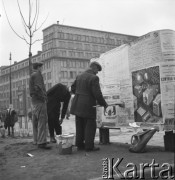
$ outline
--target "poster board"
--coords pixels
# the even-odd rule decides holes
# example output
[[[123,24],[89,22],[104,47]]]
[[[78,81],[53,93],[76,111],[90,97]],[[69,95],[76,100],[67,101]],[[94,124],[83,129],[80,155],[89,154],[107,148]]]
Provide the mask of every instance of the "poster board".
[[[98,61],[102,66],[102,70],[99,74],[101,88],[104,96],[109,96],[111,95],[110,91],[107,95],[105,92],[105,87],[110,85],[119,84],[119,91],[118,93],[119,99],[125,103],[125,108],[116,107],[116,113],[115,119],[111,126],[127,126],[130,122],[134,122],[134,121],[140,125],[153,127],[155,125],[163,125],[167,124],[168,129],[175,129],[174,124],[175,120],[174,115],[175,110],[174,106],[175,102],[172,97],[172,93],[174,86],[174,74],[171,72],[175,72],[171,64],[175,62],[175,31],[171,30],[161,30],[159,31],[154,31],[140,37],[134,41],[129,44],[126,44],[111,50],[103,54],[98,58],[92,60]],[[108,118],[104,117],[105,113],[101,110],[97,111],[99,125],[103,126],[107,121]],[[162,82],[162,78],[165,76],[173,76],[173,81]],[[167,69],[161,65],[163,63],[170,64],[169,69]],[[169,103],[169,110],[163,107],[164,103]],[[170,114],[170,108],[172,116],[167,118],[167,114]],[[169,99],[165,96],[168,92]],[[164,74],[168,71],[170,74]],[[98,114],[102,113],[103,116]],[[99,120],[101,117],[101,123]]]
[[[155,66],[147,68],[146,68],[132,72],[132,76],[133,94],[135,105],[134,112],[135,122],[147,123],[148,125],[149,123],[156,124],[162,124],[163,122],[161,106],[161,98],[160,79],[159,66]]]

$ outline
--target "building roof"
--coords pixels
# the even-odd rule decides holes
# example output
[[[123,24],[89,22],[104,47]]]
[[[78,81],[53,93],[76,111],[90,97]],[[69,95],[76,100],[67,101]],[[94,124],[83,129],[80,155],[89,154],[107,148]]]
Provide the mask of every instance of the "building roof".
[[[118,33],[106,31],[92,29],[79,27],[72,26],[57,24],[53,24],[42,30],[43,31],[44,31],[54,26],[60,26],[68,28],[71,28],[76,29],[74,28],[83,30],[94,31],[104,33],[109,33],[117,35],[129,36],[134,37],[140,37],[138,36],[131,35]]]

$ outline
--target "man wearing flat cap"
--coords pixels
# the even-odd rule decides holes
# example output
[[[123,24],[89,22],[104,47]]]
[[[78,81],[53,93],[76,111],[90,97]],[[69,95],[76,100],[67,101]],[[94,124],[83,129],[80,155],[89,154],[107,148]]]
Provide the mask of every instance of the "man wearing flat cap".
[[[108,106],[106,102],[103,97],[100,87],[99,82],[99,77],[95,75],[100,71],[102,70],[102,69],[101,65],[97,62],[90,62],[89,69],[84,72],[76,77],[76,79],[72,85],[71,87],[72,93],[76,94],[75,95],[73,100],[71,108],[70,113],[76,116],[76,145],[78,148],[78,150],[95,151],[99,150],[99,147],[95,147],[94,145],[94,141],[96,130],[96,108],[93,106],[96,106],[96,101],[97,103],[105,108]]]
[[[32,114],[33,130],[33,134],[34,144],[38,145],[38,148],[48,149],[51,148],[47,146],[47,105],[46,107],[47,100],[47,96],[45,87],[43,77],[41,73],[43,64],[36,62],[38,63],[33,63],[33,72],[31,75],[29,82],[29,86],[30,94],[32,102]]]

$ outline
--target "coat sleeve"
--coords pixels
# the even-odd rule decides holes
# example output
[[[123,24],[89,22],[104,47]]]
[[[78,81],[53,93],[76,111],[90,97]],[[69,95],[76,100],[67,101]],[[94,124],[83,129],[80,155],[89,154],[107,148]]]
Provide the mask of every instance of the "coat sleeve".
[[[92,93],[95,98],[99,104],[100,105],[106,107],[107,107],[107,104],[103,97],[99,83],[99,77],[97,76],[95,76],[92,81]]]
[[[76,91],[76,79],[71,86],[71,91],[74,95]]]
[[[29,82],[30,96],[35,95],[37,95],[41,93],[41,90],[36,82],[36,77],[33,75],[32,75],[29,81]]]
[[[69,92],[67,92],[63,103],[63,106],[61,114],[61,118],[65,118],[65,116],[69,103],[70,98],[71,96]]]

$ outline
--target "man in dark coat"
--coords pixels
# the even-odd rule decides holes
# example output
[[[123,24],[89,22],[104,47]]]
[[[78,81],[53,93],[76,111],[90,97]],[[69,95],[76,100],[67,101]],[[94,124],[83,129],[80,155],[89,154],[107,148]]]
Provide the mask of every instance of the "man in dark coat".
[[[8,136],[10,136],[10,127],[12,131],[12,136],[14,136],[14,126],[18,119],[17,118],[17,114],[15,110],[13,109],[13,105],[10,105],[6,112],[4,124],[5,129],[8,129]]]
[[[29,82],[30,95],[32,98],[32,114],[33,132],[33,137],[34,141],[33,143],[38,145],[38,148],[49,149],[51,148],[47,146],[47,119],[48,121],[47,114],[47,106],[46,104],[47,100],[47,96],[45,87],[43,77],[41,73],[42,69],[42,63],[33,63],[33,69],[34,71],[31,76]]]
[[[96,62],[92,62],[90,65],[90,68],[81,74],[77,76],[76,80],[74,82],[71,87],[72,91],[75,95],[75,96],[72,102],[71,110],[70,113],[76,116],[76,146],[77,146],[79,150],[84,149],[87,151],[94,151],[99,150],[99,148],[94,146],[94,141],[96,130],[96,108],[93,106],[96,106],[96,101],[102,106],[105,108],[108,106],[106,102],[103,97],[100,87],[99,82],[99,77],[95,75],[100,71],[102,70],[102,68],[100,64]]]
[[[60,83],[57,84],[47,91],[47,96],[48,100],[47,103],[48,121],[50,137],[50,141],[54,143],[56,143],[56,140],[54,136],[54,129],[56,133],[56,135],[58,135],[62,134],[62,129],[61,125],[65,117],[69,102],[71,96],[68,88],[64,85]],[[62,109],[60,113],[61,106],[61,103],[63,103]]]

